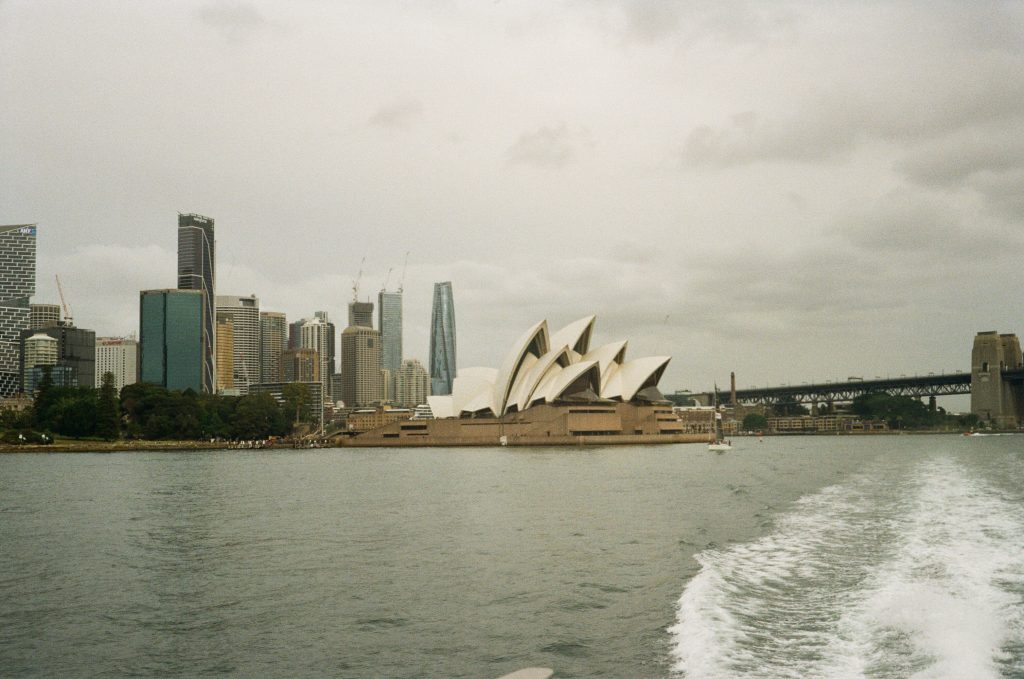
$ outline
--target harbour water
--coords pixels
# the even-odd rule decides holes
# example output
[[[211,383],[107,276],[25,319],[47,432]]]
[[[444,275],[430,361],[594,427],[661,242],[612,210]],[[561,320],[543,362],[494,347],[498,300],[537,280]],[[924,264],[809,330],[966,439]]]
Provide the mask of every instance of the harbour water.
[[[734,450],[717,455],[698,445],[565,449],[466,449],[142,452],[118,454],[16,454],[0,456],[0,676],[495,677],[528,665],[553,667],[557,677],[1022,677],[1024,665],[1024,437],[886,436],[737,439]]]

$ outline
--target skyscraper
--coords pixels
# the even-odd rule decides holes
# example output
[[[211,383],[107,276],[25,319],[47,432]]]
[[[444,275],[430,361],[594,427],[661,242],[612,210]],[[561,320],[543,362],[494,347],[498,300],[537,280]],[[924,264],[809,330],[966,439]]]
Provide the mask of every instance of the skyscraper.
[[[440,282],[434,284],[431,326],[429,367],[431,380],[431,394],[436,395],[451,395],[453,381],[456,375],[456,334],[454,304],[451,282]]]
[[[381,367],[389,372],[389,382],[387,389],[394,399],[397,392],[395,383],[396,377],[402,364],[402,303],[403,299],[402,292],[387,292],[381,289],[378,299],[378,326],[381,336]]]
[[[17,392],[21,376],[19,372],[21,332],[30,326],[30,312],[29,299],[35,292],[36,256],[36,224],[0,226],[0,398],[12,396]]]
[[[318,353],[312,349],[286,349],[280,356],[282,375],[282,380],[276,380],[282,382],[317,382],[322,385],[320,369],[321,361]]]
[[[207,371],[206,352],[207,325],[204,313],[205,296],[201,290],[149,290],[140,292],[140,381],[175,390],[193,389],[198,392],[210,392],[214,390],[214,374]]]
[[[114,387],[119,392],[126,385],[137,383],[138,365],[138,342],[133,338],[107,337],[101,337],[96,339],[95,383],[98,388],[102,383],[102,376],[108,372],[114,375]]]
[[[275,312],[260,312],[260,383],[282,382],[281,354],[288,347],[287,340],[288,331],[285,313]]]
[[[216,295],[218,323],[222,319],[230,319],[232,323],[233,338],[232,343],[232,381],[235,388],[239,389],[242,395],[247,394],[249,385],[260,382],[260,323],[259,299],[254,296],[230,296]]]
[[[206,390],[215,389],[215,284],[216,280],[214,219],[196,214],[178,214],[178,289],[202,291],[203,337],[203,385]]]
[[[348,307],[349,317],[349,327],[356,326],[371,328],[373,327],[373,312],[374,306],[372,302],[362,302],[354,301],[349,303]]]
[[[342,354],[342,399],[347,407],[357,407],[375,404],[382,399],[383,389],[380,365],[380,333],[370,327],[360,326],[350,326],[341,334]]]
[[[234,329],[232,319],[228,316],[223,316],[218,312],[216,327],[216,381],[215,392],[220,393],[230,390],[231,393],[235,393],[234,368]]]
[[[58,340],[50,335],[39,333],[35,333],[24,339],[22,382],[25,394],[34,394],[38,386],[35,377],[36,373],[32,369],[38,366],[56,366],[58,356]]]
[[[336,349],[336,326],[329,319],[327,311],[316,311],[313,317],[321,319],[327,326],[327,342],[326,346],[328,375],[332,375],[337,372]],[[328,389],[328,394],[333,394],[333,390]]]
[[[323,388],[322,392],[327,399],[331,397],[330,391],[331,381],[330,377],[333,372],[329,365],[330,359],[329,353],[331,341],[331,331],[334,326],[325,320],[327,314],[317,315],[312,319],[308,321],[302,326],[301,339],[301,348],[315,350],[320,358],[319,378]]]
[[[430,381],[426,371],[420,362],[415,359],[405,359],[402,363],[396,379],[395,401],[397,405],[407,408],[413,408],[419,405],[427,403],[427,397],[430,392]]]

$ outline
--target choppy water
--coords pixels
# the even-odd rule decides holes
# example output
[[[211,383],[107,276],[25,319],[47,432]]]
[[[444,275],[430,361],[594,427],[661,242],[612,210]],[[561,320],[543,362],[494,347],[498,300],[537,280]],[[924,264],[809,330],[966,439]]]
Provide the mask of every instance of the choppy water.
[[[741,439],[736,450],[717,456],[698,446],[588,449],[248,451],[0,456],[0,676],[493,677],[530,664],[554,667],[558,677],[1000,677],[1024,676],[1024,437],[914,437]]]

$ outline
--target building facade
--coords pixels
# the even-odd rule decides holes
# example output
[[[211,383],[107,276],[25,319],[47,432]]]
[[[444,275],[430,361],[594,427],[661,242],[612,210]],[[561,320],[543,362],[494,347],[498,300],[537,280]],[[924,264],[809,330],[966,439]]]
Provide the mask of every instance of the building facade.
[[[291,382],[321,382],[320,368],[321,364],[319,353],[312,349],[289,349],[282,352],[280,359],[283,379],[276,381]]]
[[[233,358],[234,332],[233,323],[231,317],[223,317],[218,313],[216,328],[216,385],[215,389],[218,394],[227,390],[234,391],[235,387],[234,376],[234,362]]]
[[[50,304],[34,303],[30,305],[30,324],[29,329],[41,329],[55,326],[61,324],[61,307],[56,304]]]
[[[402,343],[403,313],[403,296],[401,292],[388,292],[381,290],[378,297],[378,326],[381,336],[381,364],[383,369],[388,371],[388,377],[386,387],[389,398],[397,399],[396,379],[402,364],[403,347]]]
[[[348,308],[348,323],[349,327],[356,326],[371,328],[373,327],[373,314],[374,306],[372,302],[362,302],[354,301],[349,303]]]
[[[427,398],[430,394],[430,379],[428,373],[419,361],[415,359],[405,359],[402,363],[396,377],[395,403],[401,407],[412,408],[427,403]]]
[[[233,335],[231,344],[232,350],[232,383],[243,395],[248,393],[248,386],[261,381],[261,354],[260,341],[261,319],[259,308],[259,300],[254,296],[226,296],[218,295],[216,298],[218,322],[222,319],[231,319]]]
[[[208,372],[206,341],[205,295],[201,290],[149,290],[140,292],[140,326],[139,341],[140,381],[158,385],[174,390],[192,389],[197,392],[212,392],[215,386],[213,373]]]
[[[215,326],[216,322],[215,309],[215,287],[216,279],[214,219],[196,214],[178,214],[178,290],[196,290],[202,293],[203,368],[204,374],[202,382],[205,390],[210,391],[215,388]]]
[[[333,374],[337,372],[337,355],[336,351],[337,333],[336,327],[330,320],[327,311],[316,311],[314,317],[320,319],[327,327],[327,339],[326,346],[328,374]],[[333,390],[328,390],[328,393],[333,394]]]
[[[315,351],[319,357],[319,378],[323,386],[322,393],[329,399],[331,395],[330,390],[331,386],[330,375],[334,372],[331,366],[332,358],[330,354],[333,341],[332,335],[333,325],[325,320],[326,314],[318,315],[303,325],[301,335],[301,348]]]
[[[114,376],[114,387],[119,392],[124,386],[136,383],[138,378],[138,342],[133,338],[107,337],[96,338],[95,384],[99,387],[102,383],[102,376],[109,372]]]
[[[383,397],[383,388],[380,364],[380,333],[368,327],[358,326],[350,326],[341,335],[342,351],[342,382],[343,388],[342,399],[347,407],[362,407],[379,403]]]
[[[27,394],[34,394],[38,386],[33,368],[47,366],[56,366],[58,358],[58,341],[55,337],[42,333],[35,333],[26,338],[23,345],[23,391]]]
[[[0,226],[0,398],[11,397],[18,391],[22,376],[20,368],[21,344],[21,332],[30,327],[31,317],[29,299],[35,292],[36,260],[36,242],[37,226],[32,224]]]
[[[57,340],[57,366],[68,366],[73,372],[76,386],[91,387],[97,386],[95,379],[96,339],[94,331],[65,325],[61,325],[35,330],[24,330],[21,334],[22,357],[20,363],[21,369],[24,373],[25,363],[24,347],[28,339],[37,334],[45,334]]]
[[[431,394],[436,395],[450,395],[456,374],[456,335],[454,301],[451,282],[439,282],[434,284],[431,324],[429,368],[431,380]]]
[[[260,383],[267,383],[280,382],[284,380],[281,364],[281,355],[288,347],[287,339],[288,335],[287,319],[284,313],[276,312],[260,312]]]

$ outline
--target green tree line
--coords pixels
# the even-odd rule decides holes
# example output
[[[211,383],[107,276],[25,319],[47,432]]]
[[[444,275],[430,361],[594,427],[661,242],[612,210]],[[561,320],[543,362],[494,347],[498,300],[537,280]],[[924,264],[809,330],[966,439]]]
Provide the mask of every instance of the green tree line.
[[[259,439],[290,434],[293,425],[305,419],[305,407],[309,398],[308,388],[301,384],[287,385],[284,404],[280,406],[271,395],[263,393],[238,397],[199,394],[192,390],[172,391],[156,385],[141,383],[127,385],[117,394],[111,373],[104,374],[100,388],[55,386],[48,372],[44,375],[31,409],[20,413],[5,411],[0,417],[1,439],[9,443],[26,442],[43,442],[45,434],[52,440],[52,434],[73,438],[95,438],[115,440],[121,437],[154,440]]]

